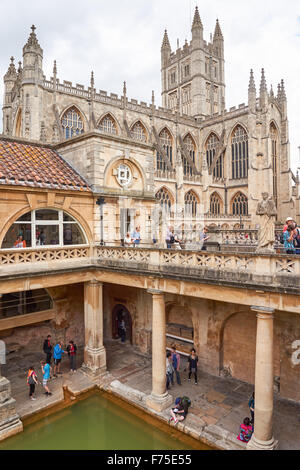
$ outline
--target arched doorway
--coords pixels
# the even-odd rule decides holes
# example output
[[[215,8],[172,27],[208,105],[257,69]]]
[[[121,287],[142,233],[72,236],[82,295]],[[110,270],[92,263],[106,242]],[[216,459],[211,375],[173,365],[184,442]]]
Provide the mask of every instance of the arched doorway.
[[[122,319],[124,319],[125,323],[126,331],[126,341],[129,341],[131,345],[132,343],[132,320],[131,316],[129,312],[125,306],[121,304],[117,304],[113,309],[112,314],[112,339],[116,339],[120,338],[119,331],[119,325]]]

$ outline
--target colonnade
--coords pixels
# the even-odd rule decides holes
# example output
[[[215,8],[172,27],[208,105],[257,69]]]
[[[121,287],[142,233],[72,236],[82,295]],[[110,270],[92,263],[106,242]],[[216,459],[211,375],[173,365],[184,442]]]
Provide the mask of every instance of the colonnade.
[[[246,447],[251,450],[271,450],[276,448],[278,443],[274,439],[272,426],[273,420],[273,369],[273,336],[274,310],[262,307],[251,307],[252,311],[256,313],[257,317],[256,355],[255,374],[255,428],[253,437]],[[147,406],[154,411],[159,412],[169,407],[174,399],[166,391],[166,317],[164,292],[152,289],[147,291],[152,297],[152,391],[146,401]],[[103,283],[96,281],[85,282],[84,294],[85,336],[84,369],[94,376],[103,374],[106,370],[106,353],[103,343]]]

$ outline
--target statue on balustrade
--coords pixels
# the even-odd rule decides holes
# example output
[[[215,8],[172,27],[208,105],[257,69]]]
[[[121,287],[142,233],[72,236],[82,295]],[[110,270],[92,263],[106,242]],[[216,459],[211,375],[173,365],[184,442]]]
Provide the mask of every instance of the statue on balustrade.
[[[264,192],[262,195],[262,201],[258,205],[256,213],[259,217],[259,223],[258,246],[256,252],[259,253],[274,253],[275,231],[275,220],[277,213],[276,206],[273,197],[269,197],[268,193]]]

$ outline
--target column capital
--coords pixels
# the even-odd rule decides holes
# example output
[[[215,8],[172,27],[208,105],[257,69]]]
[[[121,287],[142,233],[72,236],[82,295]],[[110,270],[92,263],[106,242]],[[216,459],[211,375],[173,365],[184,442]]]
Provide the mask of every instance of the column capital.
[[[147,289],[147,293],[151,294],[152,295],[164,295],[164,292],[160,290],[154,289]]]
[[[103,282],[93,279],[94,280],[85,281],[86,286],[87,285],[94,286],[103,286]]]
[[[270,318],[270,319],[274,318],[274,314],[275,310],[272,308],[265,307],[251,306],[251,309],[252,311],[257,313],[257,317],[258,316],[261,318]]]

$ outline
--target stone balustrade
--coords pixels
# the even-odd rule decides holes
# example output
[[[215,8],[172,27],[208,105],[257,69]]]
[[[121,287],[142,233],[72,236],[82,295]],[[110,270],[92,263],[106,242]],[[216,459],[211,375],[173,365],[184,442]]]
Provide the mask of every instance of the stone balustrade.
[[[240,284],[242,288],[250,285],[262,285],[266,288],[277,288],[284,289],[291,288],[299,292],[300,282],[300,258],[294,255],[260,255],[249,253],[191,251],[177,249],[138,248],[110,246],[72,246],[60,248],[48,248],[8,250],[0,250],[0,277],[8,276],[31,272],[47,272],[63,270],[75,267],[83,269],[93,266],[113,270],[138,273],[145,275],[155,275],[202,281]]]

